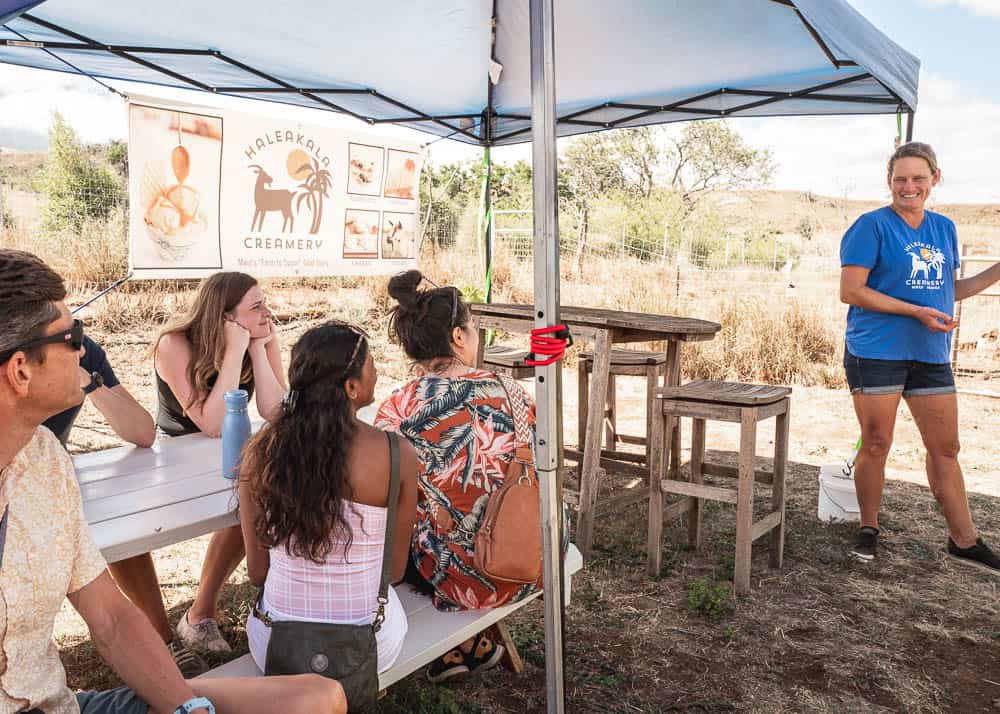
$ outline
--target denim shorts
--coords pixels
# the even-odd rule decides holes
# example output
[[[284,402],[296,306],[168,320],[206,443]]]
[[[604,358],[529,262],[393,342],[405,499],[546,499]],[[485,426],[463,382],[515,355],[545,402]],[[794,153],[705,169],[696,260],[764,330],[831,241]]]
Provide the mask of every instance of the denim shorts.
[[[844,366],[851,393],[859,393],[871,395],[901,394],[905,397],[950,394],[956,393],[954,377],[950,363],[939,364],[908,360],[890,360],[858,358],[845,349]]]
[[[82,714],[148,714],[150,707],[143,701],[130,689],[126,687],[120,687],[113,690],[99,692],[91,691],[80,692],[75,695]]]

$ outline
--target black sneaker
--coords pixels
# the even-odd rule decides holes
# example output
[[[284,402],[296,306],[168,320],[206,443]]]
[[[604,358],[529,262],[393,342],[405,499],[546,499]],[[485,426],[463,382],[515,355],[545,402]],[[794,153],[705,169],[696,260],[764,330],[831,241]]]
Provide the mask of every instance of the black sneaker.
[[[852,550],[852,555],[862,562],[869,562],[873,561],[876,555],[879,529],[869,526],[865,526],[860,529]]]
[[[957,562],[975,567],[993,574],[1000,575],[1000,558],[979,537],[973,546],[966,548],[959,548],[949,536],[947,550],[949,555]]]

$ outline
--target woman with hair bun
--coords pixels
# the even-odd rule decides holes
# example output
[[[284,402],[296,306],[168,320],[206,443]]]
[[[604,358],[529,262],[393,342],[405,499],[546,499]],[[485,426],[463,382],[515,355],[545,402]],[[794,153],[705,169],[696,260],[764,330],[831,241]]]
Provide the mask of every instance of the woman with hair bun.
[[[526,414],[528,426],[534,430],[535,410],[533,399],[512,379],[506,385],[493,373],[475,367],[478,349],[478,332],[459,290],[453,286],[419,289],[424,275],[414,269],[391,278],[388,292],[398,303],[391,312],[390,331],[414,362],[420,375],[399,389],[381,405],[375,422],[378,427],[399,432],[417,448],[419,496],[407,581],[432,598],[439,611],[454,611],[499,606],[522,599],[537,591],[541,583],[521,584],[492,580],[476,570],[474,546],[491,493],[501,486],[515,452],[514,413]],[[428,675],[431,681],[438,682],[497,665],[505,649],[481,633],[432,663]],[[508,400],[520,401],[515,409]]]
[[[946,216],[924,209],[932,190],[942,179],[936,156],[930,145],[913,141],[898,147],[889,160],[886,173],[892,204],[862,215],[844,235],[841,246],[841,300],[849,305],[844,365],[863,439],[855,464],[855,485],[861,512],[861,525],[852,554],[864,563],[875,559],[879,533],[878,518],[888,457],[900,400],[904,398],[924,441],[928,482],[948,526],[947,554],[957,562],[1000,573],[1000,558],[979,538],[971,516],[958,456],[959,434],[956,388],[950,360],[951,333],[957,323],[951,314],[955,302],[976,295],[1000,280],[1000,263],[969,278],[955,279],[960,259],[955,225]]]

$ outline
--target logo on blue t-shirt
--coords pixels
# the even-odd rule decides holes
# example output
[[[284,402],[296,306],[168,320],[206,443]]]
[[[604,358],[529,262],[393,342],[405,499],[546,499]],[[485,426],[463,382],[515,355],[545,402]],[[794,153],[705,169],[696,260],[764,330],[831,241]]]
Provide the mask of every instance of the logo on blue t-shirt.
[[[905,246],[904,250],[911,257],[911,270],[910,275],[905,284],[914,289],[920,289],[940,290],[944,284],[943,270],[946,260],[944,253],[933,245],[917,241]]]

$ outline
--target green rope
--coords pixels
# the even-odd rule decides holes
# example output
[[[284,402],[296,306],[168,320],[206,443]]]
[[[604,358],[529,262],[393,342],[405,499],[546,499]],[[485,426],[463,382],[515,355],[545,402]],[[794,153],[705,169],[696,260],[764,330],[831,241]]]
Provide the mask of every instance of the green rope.
[[[484,233],[488,233],[492,224],[492,214],[493,210],[492,203],[486,209],[487,195],[487,174],[490,162],[490,147],[485,147],[483,153],[481,195],[479,210],[479,219],[477,229],[477,243],[482,247]],[[490,294],[492,285],[494,255],[490,252],[490,261],[486,268],[483,295],[484,300]],[[485,347],[493,344],[495,333],[491,327],[485,331]]]

